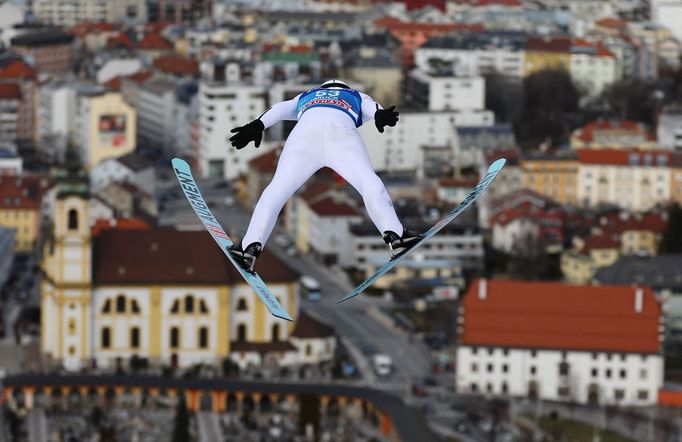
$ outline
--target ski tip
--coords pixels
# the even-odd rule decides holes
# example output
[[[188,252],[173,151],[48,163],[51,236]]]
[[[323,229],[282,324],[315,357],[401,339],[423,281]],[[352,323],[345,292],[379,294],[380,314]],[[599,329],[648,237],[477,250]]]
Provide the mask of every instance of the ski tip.
[[[496,160],[489,166],[489,170],[497,169],[501,169],[506,163],[506,159],[504,158],[500,158]]]
[[[273,312],[272,314],[276,317],[282,319],[292,322],[295,322],[287,312],[283,312],[282,314],[278,314]]]
[[[178,166],[183,166],[187,165],[186,161],[180,158],[176,157],[174,157],[171,161],[172,165],[177,167]]]

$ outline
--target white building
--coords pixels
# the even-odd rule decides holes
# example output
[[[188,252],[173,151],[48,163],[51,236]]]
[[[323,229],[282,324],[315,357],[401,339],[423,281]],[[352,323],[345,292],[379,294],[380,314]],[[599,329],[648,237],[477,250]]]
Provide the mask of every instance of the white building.
[[[479,279],[472,284],[463,299],[457,320],[459,340],[455,385],[458,392],[536,398],[559,401],[626,406],[656,405],[659,388],[663,386],[662,328],[663,315],[658,301],[651,289],[626,286],[576,286],[553,283],[509,281]]]
[[[232,147],[226,139],[233,128],[244,125],[257,118],[266,110],[265,88],[240,84],[228,85],[217,85],[201,82],[199,89],[199,119],[200,129],[199,152],[199,162],[200,172],[203,177],[219,177],[231,179],[246,171],[246,166],[251,159],[263,153],[251,143],[245,148],[239,151]]]
[[[604,89],[620,79],[616,76],[618,72],[616,56],[600,43],[593,43],[583,40],[575,40],[572,45],[570,56],[570,73],[572,78],[577,84],[586,93],[588,97],[595,97],[600,95]]]
[[[110,184],[116,182],[127,182],[131,183],[150,194],[153,194],[155,186],[155,175],[153,164],[144,158],[134,152],[121,157],[105,159],[90,170],[90,183],[92,192],[96,193],[107,187]]]
[[[668,28],[677,39],[682,41],[682,0],[651,0],[651,18],[654,23]]]
[[[35,18],[42,22],[59,26],[72,26],[84,21],[97,22],[112,22],[119,21],[125,18],[133,18],[145,23],[147,16],[146,0],[64,0],[60,1],[48,0],[33,0],[28,8]]]
[[[199,111],[198,96],[198,83],[190,82],[179,86],[175,91],[175,96],[173,108],[172,120],[173,144],[172,142],[173,155],[195,158],[197,153],[195,151],[198,147],[198,137],[195,130],[198,126]]]
[[[670,108],[659,114],[657,130],[657,140],[658,144],[661,148],[682,151],[682,108]]]
[[[98,83],[103,84],[117,77],[126,77],[141,71],[144,67],[142,60],[135,58],[115,58],[105,61],[104,64],[96,71],[96,78]]]
[[[455,154],[453,146],[457,136],[455,127],[464,126],[491,126],[495,123],[493,111],[483,110],[462,112],[443,111],[437,112],[400,112],[400,120],[396,126],[386,128],[384,133],[379,133],[372,121],[360,127],[361,135],[367,147],[373,164],[377,171],[416,171],[421,175],[428,158],[426,147],[441,146]]]
[[[646,211],[659,204],[667,204],[672,198],[672,167],[673,161],[672,152],[656,150],[638,151],[640,150],[591,149],[577,151],[579,164],[577,182],[577,203],[584,207],[593,207],[605,204],[615,205],[634,211]]]
[[[23,23],[25,11],[23,7],[13,2],[5,1],[0,6],[0,43],[7,47],[9,47],[12,38],[18,35],[18,34],[14,26]]]
[[[174,152],[175,143],[174,138],[175,131],[174,125],[178,122],[174,119],[175,93],[179,83],[165,78],[153,77],[140,84],[137,107],[137,119],[138,139],[139,145],[153,147],[159,149],[169,156]]]
[[[444,75],[431,74],[415,68],[410,73],[406,81],[405,105],[408,109],[435,111],[453,111],[462,112],[479,111],[485,109],[485,81],[482,77],[468,76],[453,76],[452,73]]]
[[[15,153],[5,149],[0,148],[0,176],[5,175],[21,176],[23,167],[23,160],[20,156]]]
[[[74,135],[76,116],[76,101],[77,85],[73,80],[61,79],[43,85],[39,88],[37,99],[37,123],[38,136],[44,145],[44,149],[51,158],[62,158],[69,141]]]

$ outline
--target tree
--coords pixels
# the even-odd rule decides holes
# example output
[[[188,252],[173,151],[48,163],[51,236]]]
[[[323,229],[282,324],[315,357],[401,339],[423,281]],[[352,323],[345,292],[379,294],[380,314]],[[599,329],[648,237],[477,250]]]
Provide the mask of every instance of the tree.
[[[654,127],[658,108],[660,104],[658,96],[659,92],[655,84],[645,82],[638,79],[625,79],[612,84],[604,91],[603,96],[606,105],[613,117],[624,120],[630,120],[643,123]]]
[[[553,146],[559,146],[567,142],[571,129],[570,120],[575,116],[579,109],[579,93],[570,76],[565,70],[553,69],[539,71],[525,78],[523,84],[523,106],[519,120],[515,124],[516,134],[520,144],[527,147],[536,147],[541,144],[549,142]]]
[[[176,412],[172,442],[190,442],[189,427],[189,415],[187,410],[184,396],[184,392],[180,392]]]
[[[661,240],[659,247],[659,253],[682,253],[682,207],[676,203],[669,208],[668,215],[668,221],[666,229]]]

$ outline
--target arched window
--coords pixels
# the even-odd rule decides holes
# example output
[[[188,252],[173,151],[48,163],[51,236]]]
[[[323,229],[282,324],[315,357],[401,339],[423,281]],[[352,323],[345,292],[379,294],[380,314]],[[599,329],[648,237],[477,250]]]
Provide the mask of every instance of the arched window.
[[[246,325],[244,324],[239,324],[237,328],[237,341],[240,342],[245,342],[247,338],[247,332]]]
[[[138,327],[134,327],[131,329],[130,338],[130,347],[134,349],[135,349],[139,348],[140,344],[140,331]]]
[[[132,301],[131,299],[131,309],[132,313],[140,313],[139,305],[138,305],[137,301],[133,299]]]
[[[194,311],[194,298],[190,295],[189,295],[185,297],[184,305],[185,303],[185,313],[193,313]]]
[[[247,311],[248,309],[247,302],[245,298],[240,298],[237,305],[237,311]]]
[[[171,313],[176,314],[179,312],[179,300],[175,300],[173,304],[172,305],[171,309]]]
[[[200,313],[205,314],[209,313],[205,302],[202,298],[199,303],[199,309]]]
[[[272,335],[271,340],[274,342],[278,342],[280,339],[280,324],[274,324],[272,327]]]
[[[118,295],[116,299],[116,311],[119,313],[124,313],[126,310],[126,299],[124,295]]]
[[[106,299],[102,309],[102,313],[110,313],[111,309],[111,301],[110,299]]]
[[[199,348],[204,349],[208,348],[208,328],[206,327],[200,327],[199,332]]]
[[[174,348],[178,348],[179,344],[179,329],[176,327],[172,327],[170,331],[170,347],[176,349]]]
[[[78,228],[78,215],[77,210],[73,209],[68,210],[68,230],[77,230]]]
[[[111,337],[110,328],[108,327],[103,327],[101,330],[101,347],[105,349],[111,348],[110,347],[111,343],[110,339]]]

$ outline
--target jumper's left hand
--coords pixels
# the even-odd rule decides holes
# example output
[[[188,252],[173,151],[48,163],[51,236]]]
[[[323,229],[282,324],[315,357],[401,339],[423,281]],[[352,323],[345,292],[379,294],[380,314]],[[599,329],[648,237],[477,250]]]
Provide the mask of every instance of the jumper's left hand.
[[[379,109],[377,104],[377,109],[374,116],[375,125],[380,133],[384,133],[384,127],[387,126],[394,127],[397,123],[399,119],[399,112],[395,110],[396,106],[392,106],[386,109]]]

